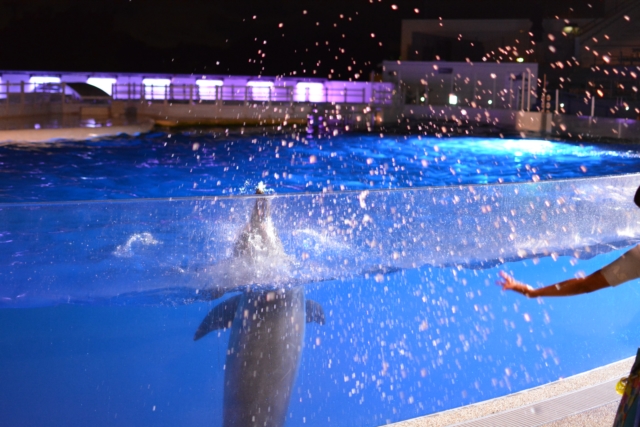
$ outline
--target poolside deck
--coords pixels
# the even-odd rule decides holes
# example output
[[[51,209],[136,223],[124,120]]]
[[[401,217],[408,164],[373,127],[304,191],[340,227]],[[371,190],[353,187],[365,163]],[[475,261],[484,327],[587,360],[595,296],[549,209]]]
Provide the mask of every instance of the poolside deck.
[[[518,426],[525,427],[542,426],[555,427],[576,426],[606,426],[612,424],[620,398],[615,391],[615,384],[622,377],[627,375],[636,357],[632,357],[615,363],[538,387],[487,401],[393,424],[393,427],[431,427],[454,426],[458,427]]]
[[[70,140],[79,141],[122,134],[133,135],[150,131],[154,127],[154,122],[150,120],[137,120],[94,118],[83,118],[79,116],[59,115],[48,115],[22,118],[0,119],[0,144],[35,142],[47,142],[59,140]]]

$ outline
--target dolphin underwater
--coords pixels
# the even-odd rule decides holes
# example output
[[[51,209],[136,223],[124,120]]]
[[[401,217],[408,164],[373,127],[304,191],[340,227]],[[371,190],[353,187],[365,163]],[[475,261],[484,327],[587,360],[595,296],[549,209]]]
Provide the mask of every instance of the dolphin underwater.
[[[219,303],[204,318],[194,336],[194,340],[199,340],[212,331],[231,328],[227,352],[224,379],[223,427],[280,427],[284,425],[303,347],[306,323],[311,322],[325,324],[324,312],[319,304],[305,298],[304,286],[300,284],[268,286],[260,283],[211,293],[212,299],[218,298],[227,292],[241,291],[241,293]],[[269,197],[260,197],[256,201],[249,221],[234,244],[232,258],[240,259],[246,268],[261,268],[260,263],[272,261],[286,256],[281,242],[271,220]],[[258,187],[257,194],[264,194],[263,188]]]

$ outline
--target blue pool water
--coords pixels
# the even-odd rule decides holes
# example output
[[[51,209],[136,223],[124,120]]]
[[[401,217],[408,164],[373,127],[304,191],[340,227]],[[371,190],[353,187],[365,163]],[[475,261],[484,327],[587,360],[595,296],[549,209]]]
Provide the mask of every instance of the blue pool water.
[[[290,391],[285,426],[376,426],[484,400],[543,384],[634,355],[638,345],[640,287],[635,283],[575,298],[532,300],[501,292],[494,283],[502,269],[535,286],[595,271],[640,240],[639,215],[631,200],[640,175],[596,176],[636,172],[637,146],[608,147],[521,140],[384,138],[354,135],[304,141],[289,137],[159,134],[94,142],[0,147],[2,179],[0,218],[0,408],[4,424],[14,426],[222,426],[230,388],[260,376],[270,382],[264,397],[272,406],[279,395]],[[325,322],[290,323],[303,331],[300,343],[287,341],[286,348],[300,357],[296,374],[287,382],[275,372],[288,332],[264,343],[266,357],[248,379],[232,367],[229,353],[250,359],[241,347],[233,347],[244,314],[196,342],[192,338],[210,309],[251,293],[304,289],[304,298],[322,307]],[[278,194],[270,197],[270,220],[259,225],[276,233],[282,248],[266,251],[250,239],[249,252],[236,249],[260,199],[249,195],[261,179]],[[274,329],[279,323],[258,311],[254,316]],[[229,291],[214,301],[213,292]]]
[[[231,135],[195,131],[175,134],[153,133],[137,137],[120,137],[98,141],[0,146],[0,202],[121,199],[126,198],[153,198],[247,194],[260,180],[277,193],[406,188],[410,187],[528,181],[599,176],[640,171],[640,148],[635,145],[598,145],[555,142],[540,140],[458,137],[395,136],[347,135],[319,139],[297,134],[284,134],[276,136],[248,135]]]

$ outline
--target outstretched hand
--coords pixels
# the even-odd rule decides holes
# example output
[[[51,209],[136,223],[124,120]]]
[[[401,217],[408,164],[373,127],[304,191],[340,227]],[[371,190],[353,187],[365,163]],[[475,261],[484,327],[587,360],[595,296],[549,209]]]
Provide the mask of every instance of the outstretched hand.
[[[519,282],[502,270],[499,274],[500,274],[501,278],[496,283],[503,288],[501,290],[509,290],[517,292],[524,295],[528,297],[532,297],[532,292],[535,289],[529,285]]]

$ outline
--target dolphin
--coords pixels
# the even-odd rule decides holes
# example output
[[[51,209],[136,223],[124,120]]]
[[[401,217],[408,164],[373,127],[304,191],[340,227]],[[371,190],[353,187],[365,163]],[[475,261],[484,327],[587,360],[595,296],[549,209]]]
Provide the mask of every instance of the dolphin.
[[[304,286],[300,284],[247,285],[236,289],[222,289],[211,293],[213,300],[228,292],[238,291],[242,292],[218,303],[204,318],[194,336],[194,340],[199,340],[212,331],[230,328],[231,332],[227,351],[224,379],[223,427],[280,427],[285,424],[288,407],[302,352],[306,323],[313,322],[325,324],[324,312],[319,304],[305,298]],[[255,202],[249,222],[243,229],[233,247],[232,258],[242,261],[233,264],[253,268],[269,268],[262,263],[278,262],[287,256],[271,219],[269,197],[260,197]],[[264,190],[258,186],[257,194],[264,195]]]

